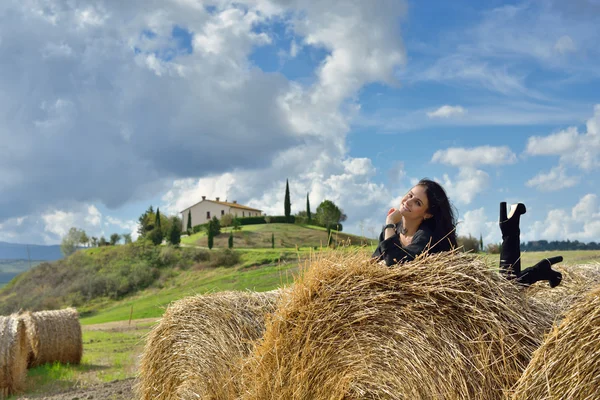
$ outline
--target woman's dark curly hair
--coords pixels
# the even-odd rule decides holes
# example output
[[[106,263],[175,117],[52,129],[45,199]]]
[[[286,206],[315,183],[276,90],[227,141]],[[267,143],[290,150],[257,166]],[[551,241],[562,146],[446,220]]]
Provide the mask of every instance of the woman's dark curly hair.
[[[429,227],[434,232],[431,245],[431,252],[448,251],[457,247],[455,210],[442,186],[436,182],[428,179],[422,179],[415,185],[425,187],[428,200],[428,213],[433,216],[423,221],[422,224]]]

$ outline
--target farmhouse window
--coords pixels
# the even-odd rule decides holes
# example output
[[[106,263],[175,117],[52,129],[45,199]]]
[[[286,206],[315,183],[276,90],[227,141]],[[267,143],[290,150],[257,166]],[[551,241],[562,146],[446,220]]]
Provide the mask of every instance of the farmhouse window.
[[[243,217],[245,217],[245,212],[243,212]]]
[[[223,210],[221,210],[221,216],[224,216],[225,215],[225,211]]]
[[[207,220],[208,219],[212,218],[210,216],[210,211],[207,211],[206,216]]]

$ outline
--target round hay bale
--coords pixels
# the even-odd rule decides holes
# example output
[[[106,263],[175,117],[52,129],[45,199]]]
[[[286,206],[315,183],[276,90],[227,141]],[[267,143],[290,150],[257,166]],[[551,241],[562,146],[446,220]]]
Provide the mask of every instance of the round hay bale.
[[[553,268],[561,272],[563,276],[563,280],[559,286],[552,288],[545,282],[541,282],[533,285],[526,290],[526,295],[533,300],[541,302],[552,309],[554,313],[558,318],[562,318],[564,314],[571,306],[575,302],[590,291],[593,288],[600,284],[600,263],[593,263],[591,264],[567,265],[558,265]]]
[[[554,328],[541,345],[534,353],[531,361],[516,385],[512,400],[539,399],[568,399],[572,400],[595,399],[600,398],[600,285],[574,303],[560,324]]]
[[[48,363],[61,362],[59,363],[80,364],[83,352],[82,332],[77,310],[73,308],[68,308],[61,310],[44,311],[36,312],[26,312],[21,317],[25,323],[28,341],[30,346],[29,363],[29,368],[34,367]]]
[[[0,316],[0,400],[16,392],[22,390],[27,372],[27,341],[24,324],[16,315],[9,316]]]
[[[159,323],[149,334],[141,360],[136,390],[140,399],[165,399],[232,398],[227,394],[236,391],[235,387],[239,382],[239,367],[238,359],[250,353],[254,341],[262,336],[265,326],[265,315],[273,311],[279,290],[265,293],[241,292],[224,292],[185,298],[170,305]]]
[[[515,384],[552,321],[551,314],[541,305],[528,302],[520,288],[499,276],[482,258],[453,252],[420,257],[415,261],[392,268],[365,261],[364,255],[336,253],[314,261],[306,273],[278,303],[278,308],[267,322],[265,333],[246,362],[243,375],[244,391],[239,397],[246,399],[501,399],[509,388]]]

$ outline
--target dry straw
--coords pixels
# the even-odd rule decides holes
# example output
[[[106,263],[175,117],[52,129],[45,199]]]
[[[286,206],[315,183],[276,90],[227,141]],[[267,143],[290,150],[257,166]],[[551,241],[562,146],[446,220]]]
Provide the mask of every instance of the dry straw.
[[[393,268],[366,262],[364,254],[330,254],[314,261],[306,273],[280,301],[277,309],[269,321],[263,338],[244,365],[243,390],[237,397],[247,399],[501,399],[519,378],[552,322],[551,313],[539,303],[529,302],[519,287],[502,279],[482,258],[456,253],[436,254]]]
[[[530,287],[526,292],[528,297],[535,301],[539,301],[552,309],[556,316],[560,318],[571,306],[575,302],[587,293],[592,288],[600,284],[600,263],[592,263],[590,264],[568,265],[559,265],[554,268],[562,273],[563,279],[561,283],[558,287],[552,288],[545,282],[538,283]]]
[[[29,363],[29,367],[33,367],[48,363],[58,362],[63,363],[80,364],[83,352],[82,332],[78,313],[73,307],[61,310],[44,311],[36,312],[26,312],[21,317],[25,323],[30,348]]]
[[[274,311],[276,299],[281,295],[277,291],[263,293],[241,292],[225,292],[206,295],[199,295],[182,299],[169,306],[160,322],[149,334],[141,362],[136,390],[140,399],[181,399],[216,398],[229,399],[232,393],[238,392],[240,359],[249,354],[255,341],[262,336],[265,326],[265,314]]]
[[[27,367],[27,342],[25,328],[22,321],[18,319],[16,315],[11,316],[0,316],[0,399],[19,391],[23,388]]]
[[[541,400],[548,399],[591,400],[600,398],[600,285],[574,303],[561,322],[545,339],[543,343],[534,354],[530,363],[517,384],[514,395],[512,400],[521,400],[532,399]]]

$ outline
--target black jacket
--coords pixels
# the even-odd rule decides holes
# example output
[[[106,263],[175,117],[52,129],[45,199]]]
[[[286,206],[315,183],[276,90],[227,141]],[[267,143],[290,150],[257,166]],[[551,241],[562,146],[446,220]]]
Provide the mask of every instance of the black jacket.
[[[372,257],[385,261],[386,265],[390,266],[401,262],[413,260],[418,255],[422,253],[427,248],[434,245],[433,238],[433,231],[428,227],[422,225],[413,236],[411,244],[407,246],[402,246],[398,232],[390,238],[384,240],[384,231],[382,231],[379,237],[379,244]],[[435,252],[433,249],[429,252]]]

